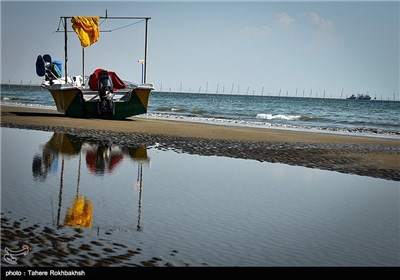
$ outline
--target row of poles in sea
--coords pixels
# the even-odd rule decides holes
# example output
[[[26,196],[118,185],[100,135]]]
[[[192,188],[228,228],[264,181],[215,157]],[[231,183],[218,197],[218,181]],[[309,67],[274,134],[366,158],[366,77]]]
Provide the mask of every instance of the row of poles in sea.
[[[236,88],[233,82],[230,91],[225,91],[225,85],[220,88],[220,84],[218,83],[215,91],[208,91],[208,83],[206,83],[206,87],[202,90],[201,85],[197,91],[193,91],[190,87],[188,89],[184,89],[181,82],[179,89],[177,88],[168,87],[167,89],[163,88],[163,85],[161,81],[159,91],[162,92],[189,93],[200,93],[219,94],[242,95],[264,96],[287,97],[319,98],[339,98],[341,99],[350,97],[351,95],[356,96],[370,96],[369,92],[364,93],[350,94],[350,96],[344,93],[344,87],[341,91],[340,96],[335,96],[331,93],[327,94],[326,90],[323,90],[323,94],[319,95],[318,91],[314,91],[314,93],[312,88],[309,92],[303,89],[301,92],[297,87],[294,94],[290,94],[288,90],[283,90],[280,88],[278,92],[264,91],[264,85],[261,89],[261,91],[251,90],[249,86],[247,87],[245,91],[241,91],[239,83]],[[393,94],[393,100],[396,100],[396,96],[397,95]],[[371,98],[377,100],[377,95],[375,94],[373,98]],[[380,96],[380,100],[384,100],[382,94]],[[389,100],[389,98],[386,99]]]
[[[29,83],[27,83],[22,80],[19,82],[11,81],[9,78],[8,82],[4,83],[2,81],[1,86],[4,87],[9,87],[7,88],[16,87],[27,88],[40,87],[41,83],[42,82],[32,82],[30,79]]]

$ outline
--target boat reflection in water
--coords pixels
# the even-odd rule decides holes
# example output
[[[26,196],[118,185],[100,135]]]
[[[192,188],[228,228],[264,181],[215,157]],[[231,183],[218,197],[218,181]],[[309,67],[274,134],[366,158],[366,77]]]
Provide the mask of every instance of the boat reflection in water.
[[[69,227],[92,228],[93,206],[91,201],[85,196],[80,193],[80,182],[82,163],[84,157],[87,167],[94,176],[102,176],[110,174],[116,170],[126,156],[138,164],[137,178],[133,185],[135,191],[139,191],[138,214],[136,229],[139,231],[142,229],[140,224],[141,220],[141,216],[143,177],[143,164],[150,161],[147,155],[147,150],[145,146],[130,147],[126,146],[114,145],[111,142],[90,140],[62,133],[54,133],[50,140],[42,146],[42,153],[34,155],[32,163],[32,173],[35,180],[43,181],[47,179],[48,174],[57,173],[58,169],[59,158],[61,157],[61,168],[59,188],[57,218],[53,223],[59,227],[64,225]],[[64,182],[65,161],[79,156],[79,161],[77,173],[76,194],[71,206],[67,210],[63,223],[60,224]]]

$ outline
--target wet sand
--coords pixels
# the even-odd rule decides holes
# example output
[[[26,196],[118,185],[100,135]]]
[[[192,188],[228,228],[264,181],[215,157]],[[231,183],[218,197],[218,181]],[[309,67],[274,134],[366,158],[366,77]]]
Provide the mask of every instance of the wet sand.
[[[23,245],[29,245],[29,252],[25,255],[17,255],[14,263],[7,262],[5,258],[1,258],[1,266],[6,267],[98,267],[159,267],[190,266],[190,264],[184,262],[180,259],[178,251],[174,249],[166,256],[156,256],[152,257],[147,255],[142,244],[138,243],[136,248],[129,247],[128,245],[113,241],[112,230],[97,229],[97,236],[91,236],[86,231],[90,231],[90,229],[72,228],[47,224],[36,223],[32,224],[26,218],[14,219],[6,217],[12,215],[11,211],[6,213],[1,213],[1,223],[2,231],[1,238],[2,248],[7,248],[13,251],[21,250]]]
[[[203,155],[215,155],[309,167],[392,180],[400,181],[400,141],[395,139],[372,137],[340,135],[329,133],[302,132],[289,130],[261,128],[238,127],[173,121],[142,119],[133,117],[123,121],[117,121],[97,119],[83,119],[66,117],[53,110],[1,106],[1,125],[5,127],[11,127],[68,133],[74,135],[112,141],[117,144],[155,146],[161,149],[171,149],[180,152]]]

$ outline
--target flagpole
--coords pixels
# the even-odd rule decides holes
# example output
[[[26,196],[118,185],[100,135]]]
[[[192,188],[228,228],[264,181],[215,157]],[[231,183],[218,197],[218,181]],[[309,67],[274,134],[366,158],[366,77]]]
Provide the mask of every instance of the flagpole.
[[[145,44],[144,49],[145,47],[144,54],[144,76],[143,80],[145,84],[147,80],[147,51],[148,31],[147,33],[148,27],[148,22],[149,18],[145,18]]]
[[[64,48],[65,52],[65,82],[66,84],[68,80],[67,79],[67,64],[68,60],[67,51],[67,17],[64,17],[64,34],[65,44]]]
[[[84,74],[85,70],[85,49],[86,48],[82,47],[82,76],[83,84],[84,86],[85,78]]]

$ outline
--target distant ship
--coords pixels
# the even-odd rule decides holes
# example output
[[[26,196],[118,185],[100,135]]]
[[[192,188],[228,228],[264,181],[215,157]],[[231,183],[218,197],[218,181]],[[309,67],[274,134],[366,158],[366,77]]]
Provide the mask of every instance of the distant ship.
[[[356,97],[353,93],[351,96],[346,99],[362,100],[370,100],[371,98],[368,94],[364,95],[365,94],[358,94]]]

